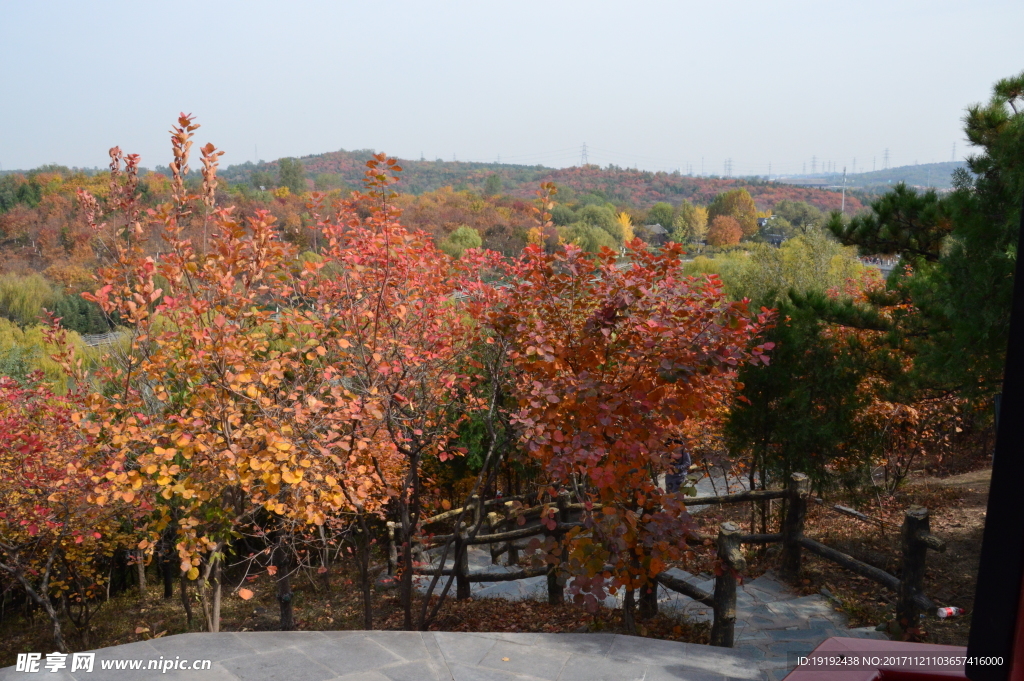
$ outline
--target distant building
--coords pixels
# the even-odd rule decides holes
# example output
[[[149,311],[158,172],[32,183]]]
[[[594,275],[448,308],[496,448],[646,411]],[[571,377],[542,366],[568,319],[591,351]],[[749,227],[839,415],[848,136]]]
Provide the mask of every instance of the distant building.
[[[668,230],[658,223],[648,225],[642,225],[643,238],[650,244],[660,246],[664,244],[668,239]]]

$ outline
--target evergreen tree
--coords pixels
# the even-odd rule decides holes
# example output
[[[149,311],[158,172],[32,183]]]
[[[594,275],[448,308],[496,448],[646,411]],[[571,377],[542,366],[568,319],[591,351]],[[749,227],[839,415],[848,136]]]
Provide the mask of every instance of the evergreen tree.
[[[496,174],[492,174],[487,177],[484,187],[483,195],[487,197],[494,196],[500,194],[502,190],[502,184],[500,176]]]
[[[995,83],[989,103],[970,107],[964,120],[967,138],[980,152],[967,160],[967,169],[954,172],[954,190],[944,197],[899,186],[872,204],[872,215],[847,222],[834,213],[828,226],[843,242],[858,245],[865,254],[898,254],[909,274],[898,281],[920,314],[905,317],[901,336],[915,353],[915,376],[922,386],[984,399],[1000,389],[1007,344],[1021,203],[1024,192],[1024,73]]]

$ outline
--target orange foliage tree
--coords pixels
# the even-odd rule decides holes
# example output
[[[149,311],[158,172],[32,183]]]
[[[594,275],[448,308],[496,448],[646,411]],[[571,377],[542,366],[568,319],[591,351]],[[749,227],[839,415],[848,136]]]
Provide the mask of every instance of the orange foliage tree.
[[[743,232],[738,221],[733,217],[726,215],[719,215],[712,220],[708,230],[706,239],[709,245],[719,247],[737,244],[743,236]]]

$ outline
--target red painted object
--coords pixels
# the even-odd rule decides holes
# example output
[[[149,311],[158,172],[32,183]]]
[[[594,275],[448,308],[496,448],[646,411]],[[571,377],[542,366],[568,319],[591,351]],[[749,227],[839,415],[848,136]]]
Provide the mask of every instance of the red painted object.
[[[844,655],[849,662],[855,658],[868,658],[872,662],[877,661],[881,664],[869,666],[864,664],[850,665],[846,669],[840,664],[826,667],[821,666],[801,665],[785,677],[785,681],[918,681],[966,679],[963,665],[927,665],[907,663],[884,664],[898,657],[921,658],[963,658],[966,654],[966,647],[834,637],[823,642],[807,657],[812,658],[816,656],[834,659]]]

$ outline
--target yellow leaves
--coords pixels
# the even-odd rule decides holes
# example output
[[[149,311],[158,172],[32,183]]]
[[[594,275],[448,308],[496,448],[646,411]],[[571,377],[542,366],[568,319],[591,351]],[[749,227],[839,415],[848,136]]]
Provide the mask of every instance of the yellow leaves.
[[[173,479],[165,474],[158,477],[156,481],[158,485],[164,486],[169,484]]]
[[[148,540],[144,539],[139,542],[137,546],[139,550],[144,550],[150,546],[150,542]]]
[[[291,484],[295,484],[301,481],[303,476],[303,471],[298,471],[294,472],[287,468],[282,468],[281,478],[286,483]]]
[[[135,492],[129,490],[122,493],[122,498],[126,503],[130,503],[134,500],[135,496]]]
[[[259,391],[254,385],[250,385],[246,390],[246,395],[250,398],[255,399],[259,395]]]
[[[292,447],[292,444],[287,441],[281,440],[274,443],[274,447],[279,450],[285,452],[289,451]]]
[[[154,449],[154,454],[164,459],[165,460],[169,460],[173,459],[177,452],[177,450],[173,448],[168,448],[166,449],[157,445]]]
[[[104,506],[108,500],[108,497],[105,495],[98,495],[95,500],[96,505],[100,506]]]
[[[193,581],[197,579],[199,575],[199,571],[197,567],[191,567],[186,574],[187,579]]]

